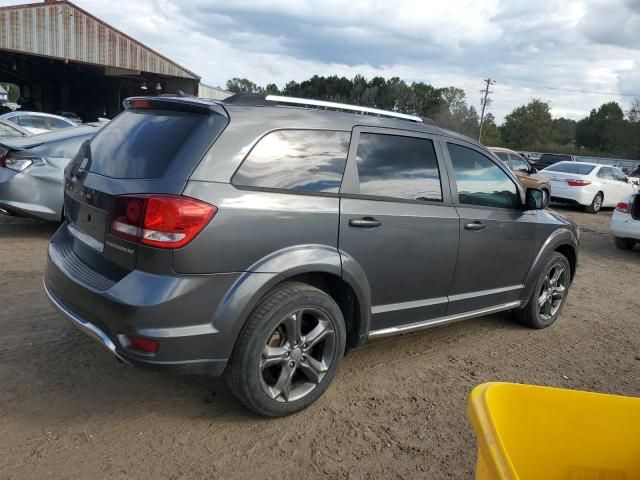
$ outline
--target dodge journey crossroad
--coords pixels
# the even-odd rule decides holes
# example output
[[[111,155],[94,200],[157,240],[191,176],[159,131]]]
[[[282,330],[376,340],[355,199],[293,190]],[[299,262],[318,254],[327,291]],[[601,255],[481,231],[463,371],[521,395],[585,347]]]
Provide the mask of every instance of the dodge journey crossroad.
[[[65,170],[65,221],[50,242],[44,287],[52,303],[69,321],[127,364],[226,377],[232,393],[247,407],[263,416],[282,416],[301,410],[319,398],[333,380],[346,351],[373,339],[509,310],[519,322],[534,328],[546,328],[558,318],[576,270],[579,232],[573,223],[545,208],[542,191],[522,188],[509,168],[477,142],[409,115],[325,102],[284,97],[238,95],[220,103],[182,96],[138,97],[125,100],[125,110],[83,146]]]

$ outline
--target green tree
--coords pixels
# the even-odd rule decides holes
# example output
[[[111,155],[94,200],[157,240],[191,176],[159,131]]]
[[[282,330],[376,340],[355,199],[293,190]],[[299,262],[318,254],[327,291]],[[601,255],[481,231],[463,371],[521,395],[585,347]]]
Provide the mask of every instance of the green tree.
[[[485,114],[485,119],[483,125],[482,137],[480,141],[483,144],[489,146],[502,146],[501,132],[499,128],[496,124],[494,115],[490,113]]]
[[[236,93],[262,93],[263,89],[255,84],[255,83],[245,78],[237,78],[237,77],[227,81],[226,85],[229,92]]]
[[[601,105],[597,110],[593,109],[588,117],[578,122],[576,129],[576,146],[583,147],[602,152],[617,154],[623,154],[629,150],[632,139],[628,137],[630,133],[627,122],[624,119],[624,114],[621,108],[617,102],[611,102]]]
[[[553,119],[551,127],[551,142],[561,145],[566,145],[575,146],[575,139],[577,122],[570,119],[560,118],[558,119]]]
[[[627,119],[631,122],[639,122],[640,124],[640,98],[634,98],[632,101],[630,110],[627,113]]]
[[[538,99],[534,99],[526,105],[518,107],[505,117],[505,121],[502,127],[502,138],[506,146],[517,149],[525,149],[534,148],[538,145],[549,143],[552,129],[552,119],[549,104]]]
[[[267,85],[264,90],[265,93],[268,94],[273,94],[275,95],[280,93],[280,92],[277,85],[272,83],[271,84],[267,84]]]

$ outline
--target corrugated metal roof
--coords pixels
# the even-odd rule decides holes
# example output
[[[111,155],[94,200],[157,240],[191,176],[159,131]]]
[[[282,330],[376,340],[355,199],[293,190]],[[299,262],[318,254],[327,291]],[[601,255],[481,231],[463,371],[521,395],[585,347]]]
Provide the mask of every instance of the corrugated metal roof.
[[[41,3],[0,7],[0,49],[8,50],[97,65],[185,78],[199,79],[200,77],[102,21],[70,2],[64,0]]]

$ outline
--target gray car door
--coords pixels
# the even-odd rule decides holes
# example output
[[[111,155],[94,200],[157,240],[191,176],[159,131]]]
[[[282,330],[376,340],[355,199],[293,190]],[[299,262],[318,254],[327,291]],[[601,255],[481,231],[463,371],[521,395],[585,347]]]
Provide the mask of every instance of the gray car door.
[[[423,321],[443,316],[447,306],[447,293],[454,273],[458,247],[459,218],[451,202],[445,167],[437,137],[415,132],[377,128],[356,127],[353,133],[344,181],[341,190],[341,207],[339,247],[343,262],[355,261],[365,273],[370,289],[372,302],[370,331],[381,330],[404,324]]]
[[[478,146],[456,139],[443,138],[442,142],[451,181],[452,197],[460,218],[460,249],[456,271],[449,293],[448,315],[490,308],[518,302],[523,288],[523,283],[533,258],[538,230],[536,211],[525,211],[522,207],[523,194],[511,172]]]

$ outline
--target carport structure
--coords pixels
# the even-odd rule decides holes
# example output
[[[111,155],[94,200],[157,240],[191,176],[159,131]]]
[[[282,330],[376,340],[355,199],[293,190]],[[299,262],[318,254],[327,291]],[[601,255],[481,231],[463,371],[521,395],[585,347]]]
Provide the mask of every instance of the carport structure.
[[[47,0],[39,3],[0,7],[0,80],[17,84],[21,89],[21,101],[28,108],[53,113],[57,111],[69,111],[77,113],[86,121],[94,120],[99,116],[113,117],[122,110],[122,99],[134,95],[152,95],[182,91],[197,96],[200,77],[109,25],[68,1]]]

